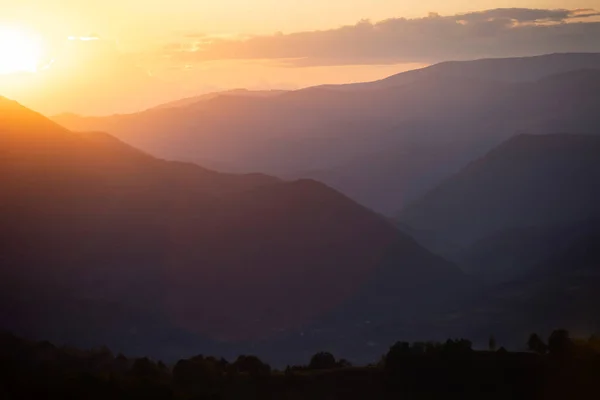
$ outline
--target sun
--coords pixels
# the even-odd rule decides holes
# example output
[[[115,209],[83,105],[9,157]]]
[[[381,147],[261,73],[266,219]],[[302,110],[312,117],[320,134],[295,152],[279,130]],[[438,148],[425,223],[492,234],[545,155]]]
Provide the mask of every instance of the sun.
[[[0,27],[0,74],[6,74],[22,72],[27,72],[32,73],[37,72],[42,56],[42,41],[38,36],[18,29],[10,28]]]

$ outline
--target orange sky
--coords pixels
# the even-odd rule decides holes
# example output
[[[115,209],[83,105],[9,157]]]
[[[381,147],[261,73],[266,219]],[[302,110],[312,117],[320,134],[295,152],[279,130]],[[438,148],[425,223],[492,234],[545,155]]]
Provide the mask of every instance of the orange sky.
[[[600,9],[600,0],[422,0],[417,2],[382,0],[218,0],[0,0],[0,28],[8,26],[38,36],[43,42],[44,55],[37,73],[0,75],[0,95],[9,96],[48,114],[70,111],[85,114],[99,114],[133,111],[178,98],[215,90],[243,87],[254,89],[295,88],[324,83],[339,83],[378,79],[397,72],[445,59],[454,54],[432,48],[432,39],[420,46],[426,51],[407,49],[402,53],[392,54],[397,45],[392,36],[382,36],[385,25],[354,25],[365,17],[375,22],[393,18],[406,18],[410,21],[393,29],[406,41],[418,42],[420,31],[426,30],[423,36],[431,35],[444,27],[442,20],[434,27],[431,19],[423,19],[432,11],[444,16],[503,7],[554,9]],[[498,50],[489,54],[485,52],[456,54],[456,58],[504,55],[510,53],[511,42],[493,43]],[[513,38],[516,56],[537,50],[547,51],[542,39],[525,49]],[[315,30],[328,31],[318,35],[278,38],[295,32],[310,32]],[[569,15],[567,22],[595,22],[595,15],[583,21]],[[595,50],[593,43],[587,43],[572,50]],[[80,36],[101,38],[90,41],[68,40]],[[241,42],[255,35],[262,36],[247,45]],[[381,43],[389,46],[392,57],[387,57]],[[574,45],[565,42],[558,50],[569,49]],[[555,36],[548,35],[548,43],[556,42]],[[525,25],[531,21],[520,12]],[[364,40],[360,29],[369,31]],[[331,59],[322,55],[332,53]],[[348,29],[337,29],[348,24]]]

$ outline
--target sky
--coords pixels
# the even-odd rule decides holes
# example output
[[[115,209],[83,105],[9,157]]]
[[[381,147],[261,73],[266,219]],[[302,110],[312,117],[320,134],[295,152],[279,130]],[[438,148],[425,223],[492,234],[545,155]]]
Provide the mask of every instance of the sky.
[[[91,115],[131,112],[183,97],[214,91],[243,87],[251,89],[293,89],[325,83],[344,83],[379,79],[395,73],[446,60],[530,55],[566,51],[600,51],[600,0],[423,0],[410,2],[397,0],[217,0],[0,0],[0,43],[3,27],[40,40],[41,53],[36,72],[2,73],[2,59],[8,60],[10,54],[0,54],[0,95],[14,98],[46,114],[69,112]]]

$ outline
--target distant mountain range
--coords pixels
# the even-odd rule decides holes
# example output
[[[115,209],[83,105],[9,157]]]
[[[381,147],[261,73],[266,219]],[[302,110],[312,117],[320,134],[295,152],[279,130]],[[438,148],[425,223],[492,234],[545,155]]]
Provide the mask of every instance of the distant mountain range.
[[[237,91],[182,100],[136,114],[91,119],[65,115],[52,121],[9,100],[0,99],[0,327],[24,335],[87,346],[106,344],[114,349],[172,358],[191,353],[231,355],[254,352],[270,360],[306,359],[323,348],[354,360],[373,360],[394,341],[470,336],[484,346],[492,333],[501,344],[518,348],[528,333],[564,327],[585,335],[600,331],[599,261],[600,181],[600,70],[598,54],[562,54],[528,58],[445,63],[367,84],[312,88],[286,93]],[[216,166],[238,173],[214,172]],[[389,219],[366,207],[390,214]]]
[[[600,225],[598,220],[591,219],[558,225],[521,226],[501,230],[483,238],[464,249],[444,252],[451,258],[455,260],[466,272],[479,278],[489,283],[502,282],[509,282],[531,274],[535,271],[540,271],[539,266],[557,258],[557,254],[564,252],[578,242],[595,233]]]
[[[470,307],[463,307],[456,323],[465,327],[471,326],[471,331],[481,337],[492,332],[506,344],[518,347],[519,343],[516,338],[518,332],[524,333],[534,331],[548,333],[556,326],[566,327],[576,336],[585,337],[600,331],[600,321],[597,317],[597,311],[600,306],[600,298],[598,290],[600,286],[600,239],[598,227],[595,231],[591,231],[566,246],[558,246],[545,261],[540,262],[535,268],[521,278],[490,287],[472,300]],[[565,235],[564,240],[569,241],[570,237]]]
[[[567,72],[589,69],[600,69],[600,53],[556,53],[552,54],[529,57],[480,59],[471,61],[451,61],[439,63],[429,67],[397,74],[384,79],[372,82],[335,85],[322,85],[323,88],[342,90],[371,90],[381,88],[405,85],[426,78],[434,78],[442,76],[449,78],[453,77],[516,83],[535,81],[550,76]]]
[[[233,89],[224,91],[214,92],[182,99],[162,104],[150,109],[151,110],[174,108],[190,106],[200,102],[207,101],[222,96],[258,97],[260,98],[265,97],[274,97],[287,92],[284,90],[251,91],[246,89]]]
[[[538,57],[443,63],[419,70],[407,72],[376,82],[338,86],[324,86],[277,94],[228,93],[201,101],[183,99],[183,106],[156,109],[136,114],[94,118],[59,116],[54,119],[66,127],[78,131],[106,131],[126,142],[154,155],[168,159],[197,162],[209,167],[231,172],[261,172],[285,178],[311,178],[320,180],[378,212],[393,215],[471,161],[517,133],[545,134],[560,133],[596,134],[600,118],[597,110],[600,105],[600,54],[555,54]]]
[[[118,347],[145,344],[147,351],[176,353],[183,343],[202,343],[199,338],[231,342],[263,339],[291,332],[315,321],[355,298],[390,293],[384,302],[391,310],[404,304],[418,304],[442,298],[460,285],[464,275],[452,264],[428,252],[409,237],[396,230],[390,222],[321,183],[309,180],[286,182],[268,176],[220,174],[191,164],[165,161],[146,155],[103,133],[73,133],[10,100],[0,99],[0,253],[2,268],[0,272],[2,326],[32,336],[87,345],[102,343]],[[380,287],[379,282],[389,285],[392,279],[399,279],[399,286]]]
[[[556,134],[552,135],[519,135],[502,144],[445,181],[403,210],[399,218],[401,222],[415,229],[431,231],[456,244],[467,245],[500,231],[513,228],[561,225],[600,218],[600,158],[600,136]]]

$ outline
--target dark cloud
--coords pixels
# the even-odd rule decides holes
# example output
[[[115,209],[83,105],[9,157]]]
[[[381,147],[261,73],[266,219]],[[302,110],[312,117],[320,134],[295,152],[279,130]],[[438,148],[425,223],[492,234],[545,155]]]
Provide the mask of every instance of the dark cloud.
[[[505,8],[503,9],[495,9],[448,17],[449,19],[460,20],[470,22],[483,22],[491,20],[512,21],[523,23],[530,22],[554,21],[555,22],[562,21],[573,18],[580,11],[591,13],[594,10],[567,10],[563,9],[549,10],[537,9],[515,8]]]
[[[432,12],[428,17],[415,19],[396,18],[374,23],[364,19],[355,25],[329,30],[258,36],[242,39],[204,38],[202,45],[183,51],[172,50],[171,56],[185,62],[233,59],[263,59],[278,60],[292,66],[401,63],[408,62],[433,62],[450,59],[531,55],[550,52],[591,52],[600,51],[600,23],[595,20],[600,14],[593,9],[557,10],[512,8],[490,10],[450,16],[441,16]]]

